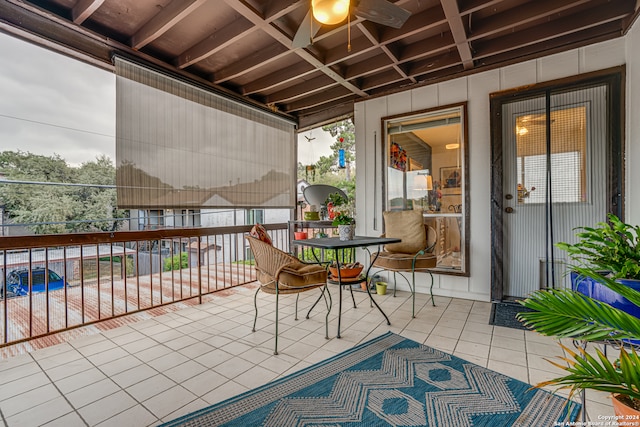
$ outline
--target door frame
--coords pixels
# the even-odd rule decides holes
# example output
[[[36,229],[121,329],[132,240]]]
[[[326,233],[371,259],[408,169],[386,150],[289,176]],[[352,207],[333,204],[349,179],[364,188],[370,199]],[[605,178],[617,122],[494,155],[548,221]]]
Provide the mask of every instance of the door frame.
[[[502,104],[528,98],[543,96],[548,92],[560,92],[573,90],[589,86],[606,84],[608,88],[606,104],[611,117],[607,125],[607,167],[609,171],[607,182],[607,211],[616,215],[624,221],[625,168],[624,157],[624,135],[625,75],[626,67],[622,65],[617,67],[555,80],[494,93],[490,94],[491,180],[491,301],[496,302],[505,300],[504,290],[503,223],[504,208],[502,134]]]

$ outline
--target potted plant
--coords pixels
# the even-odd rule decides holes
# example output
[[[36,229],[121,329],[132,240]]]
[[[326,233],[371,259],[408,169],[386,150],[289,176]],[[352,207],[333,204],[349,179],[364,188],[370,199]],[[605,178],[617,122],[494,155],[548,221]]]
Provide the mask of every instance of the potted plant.
[[[574,266],[586,267],[600,273],[594,278],[581,274],[574,268],[571,274],[572,289],[598,300],[605,302],[613,306],[640,318],[640,309],[603,284],[600,276],[606,276],[632,288],[640,291],[640,227],[624,223],[613,214],[608,214],[609,223],[601,222],[594,227],[582,227],[576,235],[579,239],[577,243],[571,244],[562,242],[555,245],[559,248],[566,251]]]
[[[572,289],[549,289],[537,291],[520,303],[534,311],[519,313],[517,317],[528,327],[544,335],[579,340],[585,342],[616,342],[620,348],[618,360],[612,363],[598,348],[594,357],[583,349],[573,350],[562,346],[568,356],[560,358],[564,363],[550,362],[565,371],[566,375],[540,383],[538,387],[550,385],[570,390],[570,396],[579,390],[592,389],[611,393],[616,414],[621,415],[618,411],[622,409],[640,410],[640,358],[634,346],[625,347],[631,342],[640,344],[640,319],[628,311],[640,310],[640,290],[624,283],[627,278],[637,272],[638,259],[637,254],[638,228],[625,224],[613,215],[609,215],[610,224],[599,223],[597,228],[584,228],[576,235],[581,239],[577,244],[558,243],[558,247],[567,251],[572,262],[572,275],[577,282],[588,279],[617,296],[617,302],[623,297],[626,305],[621,308],[595,298],[600,294],[587,295],[574,284]],[[629,417],[620,420],[640,420],[640,412],[636,412]]]
[[[354,228],[355,220],[351,213],[353,209],[349,201],[338,193],[332,193],[327,197],[326,201],[333,227],[337,225],[340,238],[340,240],[352,240],[354,233]]]

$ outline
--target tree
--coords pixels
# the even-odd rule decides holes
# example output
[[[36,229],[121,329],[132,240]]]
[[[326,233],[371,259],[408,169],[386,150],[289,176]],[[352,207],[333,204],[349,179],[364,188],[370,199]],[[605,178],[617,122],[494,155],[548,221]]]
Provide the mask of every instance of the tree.
[[[115,185],[115,167],[107,156],[99,156],[95,161],[82,164],[79,168],[69,166],[62,158],[56,155],[50,157],[19,151],[0,152],[0,171],[8,181],[25,181],[31,184],[15,184],[5,183],[0,186],[0,198],[9,216],[15,223],[28,224],[28,229],[37,234],[50,234],[70,232],[112,231],[118,229],[120,222],[114,220],[127,217],[127,211],[116,209],[116,189],[101,187]],[[74,186],[61,184],[87,184],[84,186]]]
[[[308,174],[304,165],[298,163],[298,177],[302,179],[306,179],[313,183],[321,183],[335,186],[344,190],[352,200],[355,196],[355,176],[354,172],[355,156],[355,128],[351,119],[347,119],[328,125],[322,127],[323,131],[329,132],[336,140],[330,147],[333,153],[329,156],[323,156],[313,165],[314,169],[314,174]],[[338,165],[340,148],[345,150],[345,155],[346,169],[341,169]]]

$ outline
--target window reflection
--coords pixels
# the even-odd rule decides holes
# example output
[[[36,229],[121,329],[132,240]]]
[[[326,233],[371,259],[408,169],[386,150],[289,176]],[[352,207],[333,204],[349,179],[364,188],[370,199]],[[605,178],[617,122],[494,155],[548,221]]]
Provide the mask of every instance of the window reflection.
[[[437,242],[435,252],[438,257],[438,268],[446,272],[467,274],[465,227],[467,212],[464,198],[466,190],[465,129],[464,104],[437,110],[384,119],[386,168],[385,172],[387,196],[385,210],[403,210],[412,209],[422,211],[426,222],[437,234]]]

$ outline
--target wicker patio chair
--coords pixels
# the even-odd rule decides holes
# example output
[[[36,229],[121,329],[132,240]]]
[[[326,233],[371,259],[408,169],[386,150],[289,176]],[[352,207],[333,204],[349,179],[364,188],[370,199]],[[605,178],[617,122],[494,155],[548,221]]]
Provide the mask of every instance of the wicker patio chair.
[[[327,307],[327,314],[325,318],[325,326],[326,336],[328,340],[328,319],[331,308],[331,297],[327,288],[327,271],[322,265],[303,263],[295,257],[271,245],[251,236],[246,236],[255,260],[255,266],[258,280],[261,284],[254,296],[255,316],[252,330],[255,331],[258,314],[257,296],[260,291],[276,296],[275,319],[275,347],[274,354],[278,355],[278,331],[279,295],[296,294],[295,313],[295,320],[298,320],[298,298],[300,293],[312,290],[321,287],[321,294],[325,299],[325,303]]]
[[[393,272],[394,288],[393,293],[394,297],[396,293],[396,274],[400,275],[408,282],[412,295],[412,314],[415,318],[415,272],[427,272],[431,277],[430,296],[433,307],[435,303],[432,290],[434,279],[430,270],[436,266],[437,258],[433,253],[437,240],[437,236],[434,228],[424,224],[422,212],[418,210],[408,210],[406,211],[388,211],[383,213],[386,237],[401,238],[403,242],[386,245],[382,251],[371,254],[372,269],[384,270]],[[411,282],[403,273],[412,273]]]

